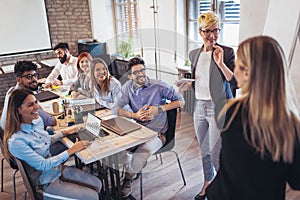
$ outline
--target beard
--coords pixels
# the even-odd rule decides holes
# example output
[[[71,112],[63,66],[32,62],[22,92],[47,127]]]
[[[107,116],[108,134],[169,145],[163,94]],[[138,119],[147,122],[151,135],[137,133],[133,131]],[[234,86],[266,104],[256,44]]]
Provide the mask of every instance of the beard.
[[[61,59],[60,57],[59,59],[62,65],[63,64],[66,62],[67,58],[67,56],[65,52],[64,55]]]
[[[135,81],[134,81],[136,85],[140,86],[140,87],[144,85],[146,81],[146,76],[138,76],[140,77],[136,77]]]
[[[38,85],[37,81],[33,81],[31,82],[27,85],[24,85],[24,87],[32,91],[36,91],[38,89]],[[35,86],[31,86],[31,84],[32,84],[34,83],[37,85]]]

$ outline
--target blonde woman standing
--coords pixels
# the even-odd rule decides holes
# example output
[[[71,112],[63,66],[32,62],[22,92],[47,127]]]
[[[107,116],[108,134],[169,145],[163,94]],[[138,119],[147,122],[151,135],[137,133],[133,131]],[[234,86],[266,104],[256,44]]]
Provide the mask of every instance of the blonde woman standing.
[[[300,190],[300,124],[298,116],[299,114],[291,98],[291,90],[292,85],[287,84],[287,67],[282,49],[278,43],[272,38],[265,36],[259,36],[248,39],[240,44],[237,51],[237,58],[234,73],[238,86],[243,89],[241,96],[228,102],[224,110],[228,110],[225,115],[225,127],[222,133],[222,147],[220,161],[220,168],[216,177],[207,190],[207,195],[209,200],[216,200],[220,199],[225,200],[239,199],[248,200],[264,200],[268,199],[277,200],[285,200],[286,182],[294,189]]]
[[[214,12],[208,12],[199,16],[198,21],[199,32],[204,44],[199,48],[192,50],[189,54],[191,65],[192,78],[196,80],[192,86],[194,88],[195,96],[195,104],[193,118],[195,131],[200,147],[200,154],[202,162],[204,177],[204,183],[201,190],[195,197],[196,200],[200,200],[205,199],[206,188],[214,178],[219,166],[219,154],[221,146],[220,133],[219,127],[220,129],[222,126],[222,121],[217,125],[215,118],[226,102],[226,100],[233,97],[231,90],[230,80],[233,84],[233,72],[235,56],[234,52],[232,48],[223,46],[217,43],[218,37],[220,32],[219,23],[219,19]]]

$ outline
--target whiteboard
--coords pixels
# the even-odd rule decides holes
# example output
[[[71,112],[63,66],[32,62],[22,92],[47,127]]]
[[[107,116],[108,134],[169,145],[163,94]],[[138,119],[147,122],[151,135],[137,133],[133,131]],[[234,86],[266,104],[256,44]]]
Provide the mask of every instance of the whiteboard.
[[[264,30],[264,35],[268,35],[273,37],[280,43],[283,48],[287,58],[289,59],[288,62],[290,62],[291,54],[295,44],[299,29],[299,22],[300,4],[300,0],[269,0],[269,7],[265,25]]]
[[[25,53],[38,51],[49,50],[52,48],[48,24],[46,11],[45,4],[44,0],[0,0],[0,44],[1,44],[0,51],[0,56]]]

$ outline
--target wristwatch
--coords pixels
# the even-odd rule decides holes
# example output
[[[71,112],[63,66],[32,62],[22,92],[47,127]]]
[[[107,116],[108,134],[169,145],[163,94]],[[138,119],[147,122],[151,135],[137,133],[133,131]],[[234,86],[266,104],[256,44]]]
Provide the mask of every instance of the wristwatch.
[[[159,104],[158,109],[158,113],[162,113],[163,111],[161,106]]]

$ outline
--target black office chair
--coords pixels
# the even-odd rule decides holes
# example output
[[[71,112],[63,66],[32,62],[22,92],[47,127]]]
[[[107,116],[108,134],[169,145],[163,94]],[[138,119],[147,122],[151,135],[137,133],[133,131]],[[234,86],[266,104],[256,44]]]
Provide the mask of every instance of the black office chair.
[[[19,170],[17,165],[16,162],[5,155],[3,144],[2,139],[3,141],[3,136],[4,132],[2,128],[0,128],[0,144],[2,155],[4,156],[1,161],[1,192],[5,191],[3,189],[4,167],[4,160],[6,160],[10,166],[11,168],[15,170],[13,174],[13,182],[14,196],[14,200],[16,200],[16,189],[15,176],[18,171]]]
[[[24,200],[26,200],[27,194],[28,193],[32,200],[43,200],[45,196],[51,199],[69,199],[69,198],[62,196],[54,194],[50,194],[43,191],[41,187],[41,189],[37,187],[35,178],[38,177],[41,173],[41,171],[36,170],[32,167],[28,165],[25,161],[20,160],[17,158],[15,158],[16,164],[17,164],[21,174],[26,190],[24,193]]]
[[[30,167],[28,164],[23,161],[19,160],[20,159],[15,158],[16,164],[17,164],[21,174],[23,180],[23,184],[25,185],[26,190],[24,193],[24,200],[26,200],[27,194],[28,193],[32,200],[41,200],[43,199],[43,195],[42,191],[37,191],[36,186],[33,182],[34,181],[31,181],[29,176],[30,172],[26,172],[29,171],[25,169],[25,168],[29,169]],[[36,175],[36,173],[41,173],[34,170],[36,172],[31,173],[31,175]]]
[[[166,142],[164,146],[157,151],[154,155],[160,154],[168,151],[174,153],[177,159],[177,161],[181,174],[184,185],[185,187],[186,183],[182,168],[178,155],[176,151],[172,150],[175,145],[175,136],[176,126],[177,112],[177,108],[176,108],[168,111],[167,110],[168,125],[169,125],[168,129],[165,134],[166,134]],[[141,200],[143,199],[142,172],[139,173],[140,179],[140,198]],[[161,161],[162,163],[162,159],[160,155]]]
[[[126,70],[128,63],[128,61],[124,60],[116,59],[115,60],[114,59],[109,67],[110,74],[116,78],[121,84],[122,86],[128,79],[128,72],[127,74]]]

